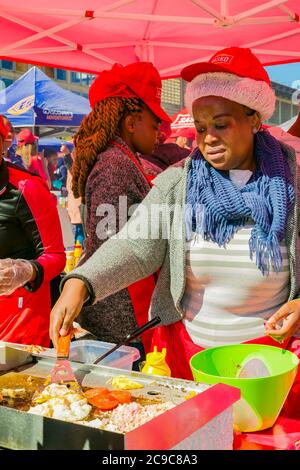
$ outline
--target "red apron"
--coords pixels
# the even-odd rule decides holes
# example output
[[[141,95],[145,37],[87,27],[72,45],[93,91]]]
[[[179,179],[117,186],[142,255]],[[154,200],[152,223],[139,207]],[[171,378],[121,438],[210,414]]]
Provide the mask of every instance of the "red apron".
[[[32,293],[23,288],[19,288],[12,294],[8,296],[0,296],[0,340],[9,342],[25,344],[33,344],[48,347],[50,346],[49,331],[50,309],[51,311],[50,296],[50,283],[44,282],[36,292]]]
[[[205,348],[195,345],[183,324],[181,321],[173,324],[165,326],[158,326],[154,331],[152,341],[152,346],[157,346],[160,351],[164,346],[167,350],[166,360],[171,370],[171,377],[193,380],[192,373],[189,364],[191,357]],[[293,385],[280,415],[286,418],[300,419],[300,367]],[[247,344],[263,344],[277,347],[288,350],[294,353],[300,358],[300,339],[293,337],[281,344],[277,343],[271,337],[262,337],[260,338],[245,342]]]
[[[140,327],[148,321],[148,315],[152,294],[156,285],[157,274],[154,274],[127,287],[128,292],[131,300],[137,324]],[[111,141],[112,145],[119,147],[130,159],[140,171],[148,182],[151,189],[153,176],[146,175],[142,167],[132,153],[124,146],[116,141]],[[144,333],[141,337],[145,352],[146,353],[150,351],[153,332],[152,330]]]

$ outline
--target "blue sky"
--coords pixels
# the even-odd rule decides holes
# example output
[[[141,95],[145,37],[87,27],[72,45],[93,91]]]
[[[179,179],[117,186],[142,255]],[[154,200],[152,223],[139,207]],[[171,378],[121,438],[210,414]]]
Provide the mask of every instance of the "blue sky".
[[[276,82],[292,87],[294,82],[298,80],[298,84],[294,84],[294,88],[300,88],[300,62],[288,64],[265,67],[272,81]]]

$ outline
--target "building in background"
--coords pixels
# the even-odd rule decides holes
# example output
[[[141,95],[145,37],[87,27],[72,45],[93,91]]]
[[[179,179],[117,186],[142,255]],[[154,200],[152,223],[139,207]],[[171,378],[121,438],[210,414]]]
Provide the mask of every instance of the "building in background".
[[[43,66],[39,68],[47,75],[58,83],[62,87],[87,98],[89,86],[94,77],[94,75],[82,72],[77,72],[54,68],[46,66]],[[33,65],[4,60],[0,60],[0,78],[4,83],[6,87],[12,84],[17,79],[31,68]]]
[[[82,72],[78,72],[44,66],[40,67],[49,77],[53,79],[61,86],[82,96],[87,97],[90,84],[94,77],[94,75]],[[275,111],[272,117],[267,123],[273,125],[278,125],[287,121],[298,114],[298,106],[292,103],[292,95],[295,90],[287,86],[272,82],[272,85],[277,97]],[[175,79],[163,80],[162,95],[162,105],[166,112],[171,116],[175,114],[184,107],[184,102],[185,82],[179,78],[173,78]],[[0,60],[0,78],[6,87],[11,84],[28,70],[32,65],[4,60]]]
[[[275,82],[271,82],[273,88],[276,94],[276,105],[275,110],[270,120],[267,121],[267,124],[274,125],[279,125],[289,120],[298,114],[299,109],[297,104],[293,104],[292,100],[292,96],[295,91],[296,90],[292,88]]]

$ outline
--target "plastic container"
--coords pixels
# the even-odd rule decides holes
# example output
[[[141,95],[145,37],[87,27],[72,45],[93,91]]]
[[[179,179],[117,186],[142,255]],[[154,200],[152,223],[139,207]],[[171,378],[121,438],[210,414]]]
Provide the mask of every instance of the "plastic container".
[[[171,371],[165,360],[166,354],[166,348],[163,348],[161,352],[157,352],[157,346],[154,346],[154,351],[146,355],[146,360],[143,367],[141,371],[142,373],[149,374],[165,376],[171,376]]]
[[[110,343],[92,340],[79,340],[77,341],[71,342],[70,349],[70,360],[88,364],[92,364],[96,359],[114,346],[114,344]],[[140,353],[138,349],[128,346],[122,346],[98,364],[127,370],[131,370],[133,363],[140,358]]]
[[[241,399],[233,405],[234,423],[242,432],[252,432],[262,430],[273,426],[282,408],[296,376],[299,360],[295,354],[283,349],[271,346],[251,344],[242,344],[240,345],[230,345],[207,349],[198,353],[191,358],[190,364],[195,381],[209,384],[222,383],[236,387],[241,390]]]
[[[31,357],[30,353],[19,349],[14,348],[14,344],[10,343],[0,342],[0,372],[12,369],[18,367],[31,361]]]

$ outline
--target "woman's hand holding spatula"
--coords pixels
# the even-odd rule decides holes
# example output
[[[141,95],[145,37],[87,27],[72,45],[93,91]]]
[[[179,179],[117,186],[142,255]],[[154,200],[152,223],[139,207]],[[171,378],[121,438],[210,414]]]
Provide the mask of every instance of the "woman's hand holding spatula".
[[[80,279],[72,278],[65,283],[62,293],[52,310],[50,318],[50,327],[49,334],[55,348],[57,348],[59,336],[65,337],[71,329],[74,321],[80,313],[84,303],[87,299],[89,294],[85,285]]]

